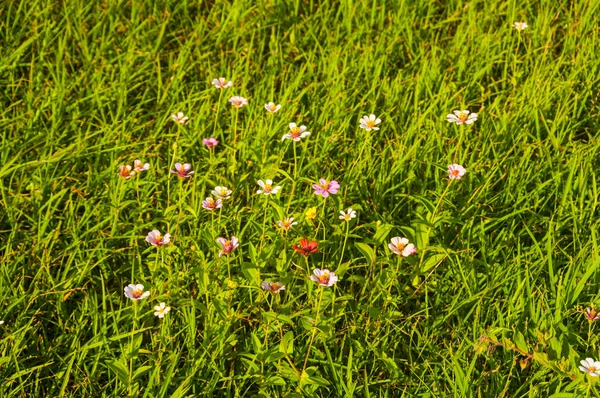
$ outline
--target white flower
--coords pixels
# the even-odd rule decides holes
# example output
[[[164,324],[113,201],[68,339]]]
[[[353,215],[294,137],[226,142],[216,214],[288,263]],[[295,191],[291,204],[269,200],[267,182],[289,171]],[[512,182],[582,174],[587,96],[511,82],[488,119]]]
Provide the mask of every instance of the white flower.
[[[134,160],[134,171],[139,173],[140,172],[149,170],[150,166],[150,164],[148,163],[142,163],[142,161],[138,159]]]
[[[456,110],[452,112],[455,114],[447,114],[447,121],[451,123],[456,123],[457,125],[466,124],[470,124],[474,123],[477,119],[478,115],[475,113],[471,113],[467,110],[460,111]]]
[[[269,102],[269,103],[264,105],[265,108],[268,112],[273,113],[277,112],[281,107],[281,105],[273,103],[274,102]]]
[[[519,31],[521,31],[527,28],[528,28],[528,24],[525,22],[514,22],[513,26]]]
[[[256,191],[257,194],[262,194],[266,195],[275,194],[281,189],[281,186],[272,187],[273,181],[268,179],[264,182],[262,180],[258,180],[258,184],[262,189]]]
[[[364,129],[368,131],[375,130],[379,130],[379,127],[375,127],[380,123],[381,123],[381,119],[377,118],[374,114],[369,115],[371,116],[364,116],[364,117],[360,119],[360,128]]]
[[[211,191],[212,195],[223,200],[229,199],[232,193],[233,192],[226,187],[222,186],[218,186],[213,190]]]
[[[407,257],[418,252],[414,245],[409,243],[408,239],[399,237],[393,237],[388,245],[390,249],[394,254],[404,256],[402,257]]]
[[[172,117],[173,121],[179,124],[187,124],[189,118],[186,116],[185,116],[183,112],[179,112],[176,114],[171,114],[171,119]]]
[[[4,324],[4,321],[2,320],[0,320],[0,325]]]
[[[229,102],[235,107],[240,108],[248,104],[248,102],[246,98],[239,96],[233,96],[235,97],[231,97],[228,101]]]
[[[593,361],[595,360],[591,358],[587,358],[584,360],[580,360],[581,366],[579,366],[579,368],[582,372],[587,373],[591,376],[593,377],[597,377],[600,373],[600,361]]]
[[[162,319],[164,316],[166,314],[172,309],[166,305],[164,302],[161,302],[160,305],[154,307],[155,313],[154,311],[154,315]]]
[[[466,172],[466,170],[463,166],[456,164],[452,164],[448,166],[448,170],[449,178],[452,179],[459,179],[463,177]]]
[[[292,228],[292,226],[299,224],[297,223],[299,222],[295,222],[293,217],[290,217],[283,220],[281,220],[277,221],[277,225],[287,231]]]
[[[346,212],[342,211],[340,211],[340,214],[339,219],[348,222],[352,219],[356,217],[356,213],[352,208],[348,208]]]
[[[124,292],[125,296],[130,299],[135,301],[140,300],[146,298],[150,295],[149,291],[144,292],[144,286],[140,284],[135,285],[133,284],[129,284],[126,288],[125,286]]]
[[[295,123],[290,123],[289,126],[291,132],[286,134],[282,137],[282,141],[286,139],[291,139],[294,141],[301,141],[301,139],[310,136],[311,133],[306,131],[306,126],[303,125],[298,127]]]
[[[228,81],[224,78],[220,77],[221,78],[217,78],[213,79],[212,83],[215,87],[220,89],[225,88],[231,87],[233,84],[233,82],[232,81]]]

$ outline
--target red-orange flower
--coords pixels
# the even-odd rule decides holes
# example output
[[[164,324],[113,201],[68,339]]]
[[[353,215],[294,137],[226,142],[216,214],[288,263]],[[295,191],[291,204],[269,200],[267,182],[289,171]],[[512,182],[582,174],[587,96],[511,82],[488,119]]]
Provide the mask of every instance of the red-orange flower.
[[[305,256],[309,256],[310,254],[315,253],[318,251],[318,242],[314,241],[310,241],[310,243],[307,239],[303,238],[300,241],[300,246],[296,245],[293,245],[292,248],[296,251],[300,253]]]

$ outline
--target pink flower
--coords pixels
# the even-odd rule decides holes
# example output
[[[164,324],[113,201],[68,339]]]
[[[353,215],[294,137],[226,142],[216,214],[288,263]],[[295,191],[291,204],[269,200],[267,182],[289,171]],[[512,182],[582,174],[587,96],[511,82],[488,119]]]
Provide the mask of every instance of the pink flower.
[[[290,133],[286,133],[282,138],[282,142],[286,139],[290,139],[296,142],[302,141],[300,140],[309,136],[310,136],[310,132],[306,131],[306,126],[302,125],[303,126],[298,126],[294,123],[289,123]]]
[[[179,112],[175,114],[171,114],[171,117],[174,122],[180,124],[184,125],[188,123],[189,119],[187,116],[185,116],[183,112]]]
[[[146,163],[142,164],[142,161],[138,159],[137,159],[135,160],[134,161],[134,171],[138,173],[149,170],[150,166],[149,163]]]
[[[246,98],[239,96],[236,96],[232,97],[228,100],[234,107],[241,108],[246,105],[248,104],[248,102]]]
[[[316,282],[321,286],[330,287],[334,285],[338,281],[338,277],[332,272],[327,269],[315,269],[310,277],[310,279]]]
[[[227,79],[220,77],[221,78],[217,78],[213,79],[212,83],[215,87],[220,89],[225,88],[231,87],[233,84],[233,82],[231,81],[227,81]]]
[[[597,309],[593,308],[589,308],[589,307],[585,310],[584,314],[587,319],[592,322],[597,320],[600,319],[600,313],[595,310]]]
[[[152,231],[148,233],[145,240],[149,243],[154,246],[161,246],[170,243],[170,236],[172,236],[168,233],[163,236],[160,232],[159,230],[152,230]]]
[[[268,291],[273,294],[276,294],[283,290],[285,290],[285,286],[283,285],[279,282],[274,282],[272,283],[268,281],[263,281],[261,286],[263,290]]]
[[[132,167],[129,165],[121,165],[119,166],[120,170],[119,173],[119,177],[121,177],[127,179],[131,178],[131,177],[136,173],[132,171]]]
[[[219,252],[219,256],[220,258],[223,254],[228,255],[235,250],[238,246],[238,239],[234,236],[232,236],[230,240],[225,239],[227,238],[220,237],[217,239],[217,243],[221,244],[222,249],[220,253]]]
[[[202,203],[202,207],[207,210],[210,211],[221,208],[222,206],[222,199],[220,199],[220,198],[215,201],[212,197],[206,197],[206,198]]]
[[[448,170],[449,178],[452,179],[459,179],[463,177],[466,172],[466,170],[463,166],[456,164],[452,164],[448,166]]]
[[[417,251],[416,247],[412,244],[409,243],[408,239],[399,237],[393,237],[388,245],[390,249],[394,254],[404,256],[402,257],[407,257],[416,253]]]
[[[214,138],[210,137],[212,138],[207,138],[203,139],[203,143],[206,147],[210,149],[217,146],[219,142],[219,141]]]
[[[191,164],[187,163],[182,164],[180,163],[175,163],[175,170],[171,170],[171,173],[175,174],[179,177],[184,178],[189,178],[194,172],[195,171],[190,171],[191,169]]]
[[[324,179],[319,179],[319,184],[313,184],[312,187],[315,191],[314,193],[317,195],[321,195],[326,198],[331,194],[337,194],[338,190],[340,186],[338,182],[334,180],[330,182]]]
[[[150,294],[150,292],[148,291],[144,292],[144,286],[140,284],[129,284],[128,286],[124,288],[124,293],[126,297],[134,301],[135,301],[147,298]]]

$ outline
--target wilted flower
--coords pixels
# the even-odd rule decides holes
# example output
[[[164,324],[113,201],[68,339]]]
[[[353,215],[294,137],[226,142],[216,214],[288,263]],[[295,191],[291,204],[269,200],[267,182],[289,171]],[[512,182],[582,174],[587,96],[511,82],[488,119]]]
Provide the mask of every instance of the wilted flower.
[[[219,141],[214,138],[210,137],[212,138],[207,138],[203,139],[203,143],[206,147],[210,149],[217,146],[219,142]]]
[[[134,171],[140,173],[140,172],[149,170],[150,166],[150,164],[148,163],[142,163],[142,161],[138,159],[134,160]]]
[[[381,123],[381,119],[377,118],[374,114],[369,115],[371,116],[364,116],[364,117],[360,119],[360,128],[364,129],[368,131],[375,130],[379,130],[379,127],[375,127],[380,123]]]
[[[146,298],[150,295],[150,291],[144,292],[144,286],[140,284],[134,285],[136,284],[129,284],[126,288],[125,286],[124,292],[125,296],[130,299],[135,301],[140,300]]]
[[[527,28],[528,28],[528,24],[525,22],[514,22],[513,26],[519,31],[521,31]]]
[[[222,199],[218,198],[216,201],[211,197],[206,197],[206,198],[202,203],[202,207],[207,210],[212,211],[216,209],[218,209],[222,207]]]
[[[228,255],[230,253],[234,251],[238,246],[238,240],[235,236],[231,236],[231,240],[227,240],[226,238],[220,237],[217,239],[217,243],[221,244],[222,249],[220,253],[219,252],[219,257],[220,257],[224,254]]]
[[[310,277],[310,279],[316,282],[321,286],[331,287],[338,281],[338,277],[332,272],[327,269],[315,269]]]
[[[300,246],[296,245],[292,245],[292,249],[301,254],[305,256],[309,256],[310,254],[318,252],[318,242],[314,241],[309,242],[306,238],[302,238],[300,241]]]
[[[194,171],[190,171],[191,169],[191,164],[187,163],[182,164],[180,163],[175,163],[174,168],[175,166],[175,170],[171,170],[171,173],[176,174],[178,177],[183,178],[190,178],[193,173],[194,175]]]
[[[319,179],[319,184],[313,184],[312,187],[315,191],[314,193],[317,195],[321,195],[326,198],[331,194],[337,194],[338,190],[340,186],[338,182],[334,180],[330,182],[324,179]]]
[[[273,113],[277,112],[281,107],[281,105],[273,103],[274,102],[269,102],[269,103],[264,105],[265,108],[268,112]]]
[[[592,322],[597,320],[600,319],[600,313],[595,310],[597,309],[593,308],[589,308],[589,307],[585,310],[584,314],[587,319]]]
[[[235,97],[231,97],[228,101],[229,102],[235,107],[240,108],[248,104],[248,102],[246,98],[239,96],[233,96]]]
[[[399,237],[393,237],[388,245],[390,249],[394,254],[404,256],[402,257],[407,257],[411,255],[416,253],[417,251],[416,247],[412,244],[409,243],[408,239]]]
[[[312,208],[308,208],[305,213],[305,217],[307,220],[311,220],[317,217],[317,211],[316,207],[310,207]]]
[[[218,186],[213,190],[211,192],[212,194],[217,197],[223,200],[229,199],[232,193],[233,192],[226,187],[222,186]]]
[[[578,367],[581,371],[593,377],[597,377],[600,373],[600,361],[593,361],[595,360],[591,358],[587,358],[584,360],[580,360],[581,366]]]
[[[225,88],[231,87],[233,84],[233,82],[231,81],[227,81],[225,78],[221,77],[219,78],[217,78],[213,79],[212,83],[215,87],[220,89]]]
[[[256,191],[257,194],[262,194],[266,195],[275,194],[281,189],[281,186],[278,186],[272,187],[273,181],[269,179],[267,179],[264,183],[262,180],[258,180],[258,184],[262,189]]]
[[[170,307],[166,306],[167,305],[163,302],[161,302],[160,305],[154,307],[154,311],[155,309],[154,315],[161,319],[164,318],[165,314],[167,314],[171,309]]]
[[[119,175],[121,177],[127,179],[131,178],[135,173],[136,172],[132,172],[132,167],[129,165],[120,165],[119,168],[120,168]]]
[[[285,286],[283,285],[279,282],[274,282],[272,283],[268,281],[263,281],[261,286],[263,290],[268,291],[273,294],[276,294],[283,290],[285,290]]]
[[[282,222],[282,220],[277,221],[277,225],[287,231],[292,228],[292,226],[299,224],[297,223],[299,222],[295,222],[293,217],[288,217],[290,218],[285,218]]]
[[[282,141],[286,139],[291,139],[294,141],[301,141],[301,139],[310,136],[311,132],[305,131],[307,127],[303,125],[298,127],[295,123],[291,123],[290,122],[289,127],[291,131],[282,137]]]
[[[474,123],[477,119],[478,115],[475,113],[471,113],[467,110],[460,111],[456,110],[452,112],[455,114],[447,114],[447,121],[452,123],[456,123],[457,125],[466,124],[470,124]]]
[[[452,179],[459,179],[463,177],[466,172],[466,170],[463,166],[456,164],[452,164],[448,166],[448,170],[449,178]]]
[[[170,236],[172,236],[168,233],[163,236],[160,232],[159,230],[152,230],[152,231],[148,233],[145,240],[149,243],[154,246],[161,246],[170,243]]]
[[[356,213],[352,208],[348,208],[346,212],[342,211],[340,211],[340,215],[339,217],[340,219],[345,221],[348,222],[352,219],[356,217]]]
[[[181,125],[187,124],[189,118],[186,116],[185,116],[183,112],[179,112],[175,114],[171,114],[171,117],[173,121],[179,124],[183,124]]]

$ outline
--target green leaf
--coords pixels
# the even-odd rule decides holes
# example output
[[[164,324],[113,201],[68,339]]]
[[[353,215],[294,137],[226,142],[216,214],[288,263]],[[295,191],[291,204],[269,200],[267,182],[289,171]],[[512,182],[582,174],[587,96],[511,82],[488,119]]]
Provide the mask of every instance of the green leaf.
[[[292,331],[288,331],[284,336],[280,344],[279,351],[281,352],[289,355],[289,354],[293,353],[294,347],[294,335]]]
[[[375,251],[368,245],[363,243],[357,242],[355,242],[355,245],[360,252],[364,255],[367,261],[371,265],[375,263],[376,255]]]
[[[127,367],[128,366],[117,360],[106,361],[106,365],[116,374],[118,378],[124,385],[129,386],[129,372]]]

